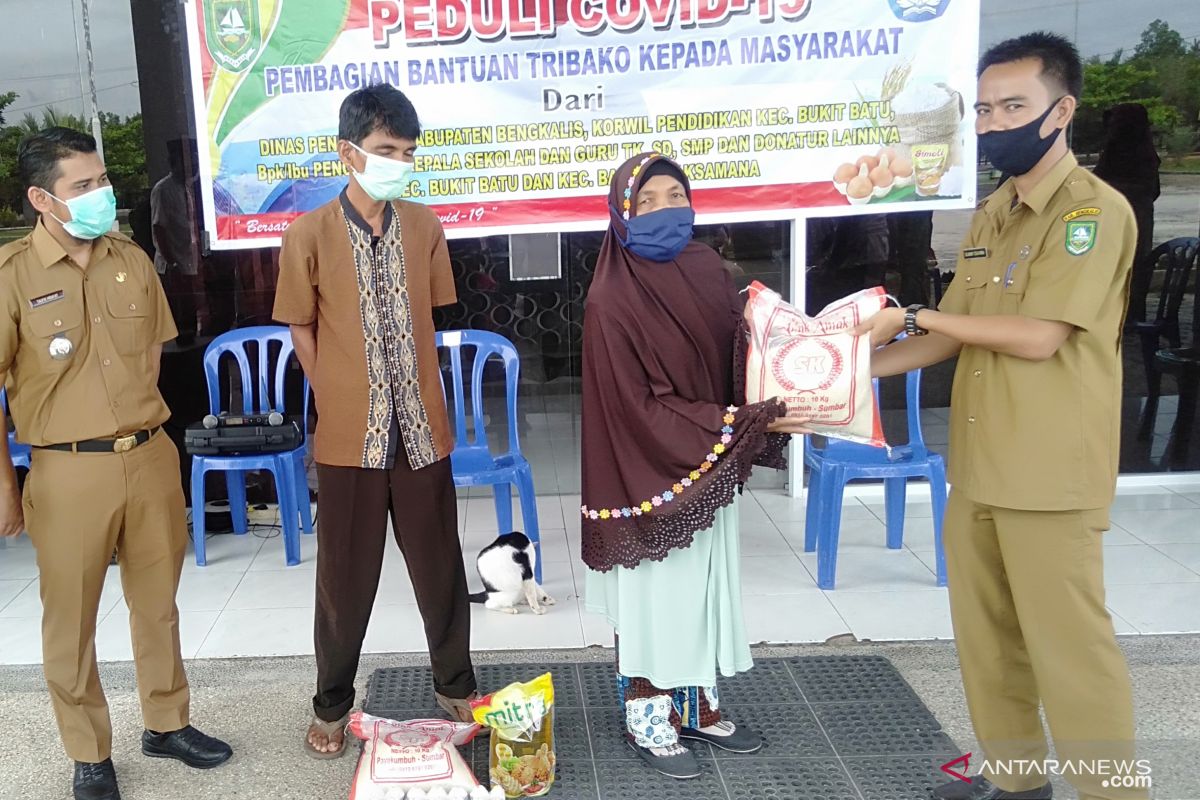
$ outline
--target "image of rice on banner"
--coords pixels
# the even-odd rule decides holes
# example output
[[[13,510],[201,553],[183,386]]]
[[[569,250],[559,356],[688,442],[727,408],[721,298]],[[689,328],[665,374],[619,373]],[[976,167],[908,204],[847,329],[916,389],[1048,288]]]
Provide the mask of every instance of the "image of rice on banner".
[[[852,206],[961,196],[966,178],[973,178],[962,165],[961,125],[964,117],[964,102],[960,93],[944,83],[919,80],[911,77],[912,65],[905,63],[889,69],[883,80],[879,99],[890,109],[890,120],[872,120],[870,124],[894,126],[900,142],[871,150],[838,165],[833,174],[833,184]]]
[[[548,793],[554,781],[556,760],[553,730],[554,708],[554,690],[551,673],[546,673],[529,682],[512,684],[471,704],[476,722],[491,729],[489,748],[489,773],[494,784],[502,787],[507,798],[538,797]]]

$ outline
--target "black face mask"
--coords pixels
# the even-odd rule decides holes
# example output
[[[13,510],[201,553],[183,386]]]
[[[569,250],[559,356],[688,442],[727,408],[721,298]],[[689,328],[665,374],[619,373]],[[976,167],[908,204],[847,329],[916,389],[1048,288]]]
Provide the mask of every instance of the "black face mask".
[[[1045,155],[1053,145],[1061,129],[1056,129],[1046,138],[1040,137],[1040,127],[1063,98],[1059,97],[1040,117],[1025,125],[1007,130],[990,131],[979,135],[978,139],[980,151],[996,169],[1009,176],[1019,176],[1028,173]]]

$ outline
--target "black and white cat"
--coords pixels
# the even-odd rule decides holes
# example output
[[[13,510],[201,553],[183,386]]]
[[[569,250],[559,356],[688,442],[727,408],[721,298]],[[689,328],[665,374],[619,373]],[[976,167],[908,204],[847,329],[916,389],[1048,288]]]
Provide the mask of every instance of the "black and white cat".
[[[470,595],[471,602],[484,604],[487,609],[513,614],[518,614],[517,604],[523,599],[535,614],[545,614],[547,606],[555,604],[555,600],[538,585],[534,578],[537,554],[534,546],[524,533],[514,532],[501,535],[492,543],[482,550],[477,557],[477,568],[486,591]]]

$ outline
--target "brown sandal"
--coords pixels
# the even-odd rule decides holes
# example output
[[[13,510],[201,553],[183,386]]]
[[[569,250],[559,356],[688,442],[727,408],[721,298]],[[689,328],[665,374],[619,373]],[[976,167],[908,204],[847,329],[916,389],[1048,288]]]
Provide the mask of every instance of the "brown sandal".
[[[308,729],[305,733],[304,742],[305,751],[311,757],[318,760],[327,760],[337,758],[343,755],[346,750],[346,730],[349,720],[350,714],[348,713],[339,720],[330,723],[322,720],[314,715]],[[323,733],[330,742],[335,734],[340,732],[342,736],[341,746],[335,751],[323,751],[316,749],[308,736],[315,728],[317,732]]]
[[[464,723],[474,723],[474,719],[471,700],[479,700],[480,694],[474,691],[469,697],[461,699],[450,698],[435,691],[435,698],[438,706],[450,716],[452,720]]]

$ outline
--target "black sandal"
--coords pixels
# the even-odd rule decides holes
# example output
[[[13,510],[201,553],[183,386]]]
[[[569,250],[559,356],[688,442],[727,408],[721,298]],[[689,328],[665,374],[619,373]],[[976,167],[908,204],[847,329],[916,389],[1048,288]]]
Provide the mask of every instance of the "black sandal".
[[[728,752],[743,754],[755,753],[763,748],[763,741],[761,735],[749,729],[734,725],[734,729],[729,735],[722,735],[706,733],[699,730],[685,727],[680,730],[680,738],[701,741]]]

